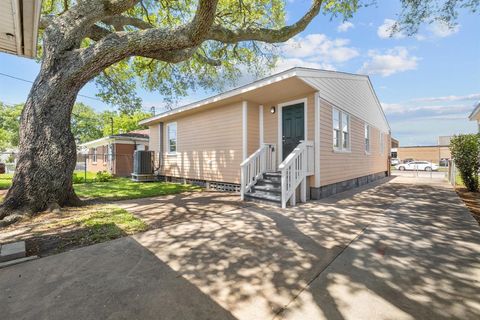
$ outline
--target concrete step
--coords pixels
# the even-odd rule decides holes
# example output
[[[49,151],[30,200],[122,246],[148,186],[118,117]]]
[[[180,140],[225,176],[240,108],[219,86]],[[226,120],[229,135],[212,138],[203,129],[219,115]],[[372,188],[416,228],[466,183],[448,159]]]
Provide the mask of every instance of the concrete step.
[[[0,263],[0,269],[5,268],[11,266],[29,261],[34,260],[38,258],[38,256],[34,255],[36,256],[30,256],[22,258],[12,260]]]
[[[262,179],[258,180],[255,186],[268,186],[274,188],[281,188],[281,182],[279,181],[275,181],[267,179]]]
[[[20,241],[18,242],[3,244],[0,247],[0,262],[4,262],[16,259],[23,258],[26,256],[26,252],[25,243],[24,241]]]
[[[252,191],[254,192],[259,191],[276,194],[280,194],[281,192],[281,188],[280,186],[264,185],[256,185],[252,187]]]
[[[245,198],[246,200],[259,201],[266,201],[272,203],[280,204],[281,200],[281,195],[279,194],[275,194],[268,192],[257,191],[253,192],[249,192],[245,194]]]
[[[281,173],[279,172],[274,172],[270,173],[264,173],[263,177],[265,181],[266,180],[267,180],[279,183],[281,182]]]

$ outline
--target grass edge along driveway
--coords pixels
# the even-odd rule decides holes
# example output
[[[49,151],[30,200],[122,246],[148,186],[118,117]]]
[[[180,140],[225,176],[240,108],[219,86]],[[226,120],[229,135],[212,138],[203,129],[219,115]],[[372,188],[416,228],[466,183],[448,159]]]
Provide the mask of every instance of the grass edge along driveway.
[[[95,181],[91,182],[74,184],[75,191],[79,197],[86,199],[94,199],[110,201],[133,199],[173,194],[190,191],[201,191],[200,187],[184,184],[164,182],[134,182],[127,178],[114,178],[106,182],[101,182]],[[11,186],[12,174],[0,174],[0,190],[6,190]],[[0,193],[0,201],[2,197]]]

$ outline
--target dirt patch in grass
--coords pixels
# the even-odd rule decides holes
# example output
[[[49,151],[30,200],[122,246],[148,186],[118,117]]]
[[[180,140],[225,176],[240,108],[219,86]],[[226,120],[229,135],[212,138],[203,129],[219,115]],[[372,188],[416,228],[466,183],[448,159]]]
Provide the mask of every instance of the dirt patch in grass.
[[[457,193],[464,202],[469,209],[472,215],[477,221],[480,225],[480,193],[478,192],[469,192],[465,187],[460,187],[456,189]]]
[[[128,235],[147,230],[149,225],[125,210],[112,205],[93,205],[73,208],[63,208],[60,213],[45,212],[32,218],[26,219],[6,228],[0,229],[0,243],[4,243],[25,240],[27,248],[27,255],[34,255],[45,256],[68,250],[122,237]]]

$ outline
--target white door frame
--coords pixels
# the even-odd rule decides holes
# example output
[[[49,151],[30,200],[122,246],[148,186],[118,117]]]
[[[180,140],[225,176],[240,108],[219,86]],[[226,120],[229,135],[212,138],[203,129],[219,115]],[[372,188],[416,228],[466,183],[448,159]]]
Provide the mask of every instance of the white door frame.
[[[308,101],[307,97],[299,99],[290,101],[278,104],[278,123],[277,140],[278,146],[277,144],[278,156],[278,164],[281,164],[283,160],[282,158],[283,154],[283,129],[282,108],[296,104],[303,103],[304,105],[304,139],[308,141],[308,125],[307,127],[308,121]]]

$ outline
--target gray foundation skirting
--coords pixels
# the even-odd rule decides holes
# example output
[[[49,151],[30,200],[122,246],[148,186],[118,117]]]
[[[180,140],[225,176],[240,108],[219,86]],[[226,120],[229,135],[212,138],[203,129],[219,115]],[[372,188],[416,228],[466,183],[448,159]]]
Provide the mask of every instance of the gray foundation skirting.
[[[200,179],[192,179],[180,177],[168,176],[161,175],[157,177],[161,181],[171,182],[178,183],[186,183],[194,185],[199,186],[208,190],[220,191],[229,192],[240,192],[240,185],[238,184],[224,182],[204,180]]]
[[[318,188],[310,187],[310,197],[314,200],[318,200],[324,198],[349,190],[356,188],[387,177],[387,172],[381,172],[373,174],[364,176],[336,183],[324,186]]]

